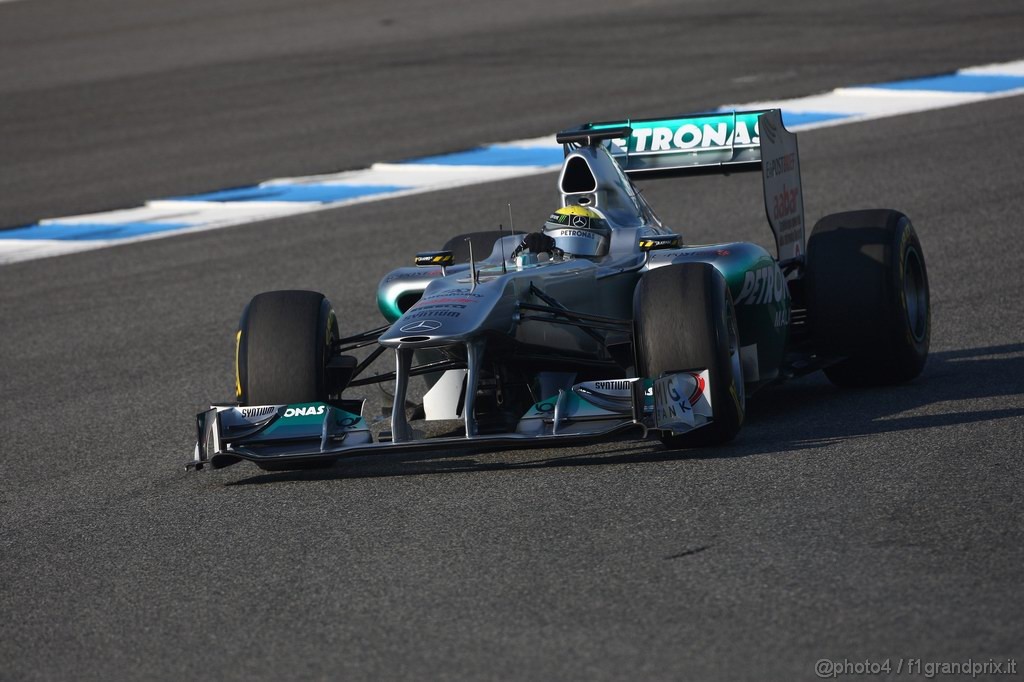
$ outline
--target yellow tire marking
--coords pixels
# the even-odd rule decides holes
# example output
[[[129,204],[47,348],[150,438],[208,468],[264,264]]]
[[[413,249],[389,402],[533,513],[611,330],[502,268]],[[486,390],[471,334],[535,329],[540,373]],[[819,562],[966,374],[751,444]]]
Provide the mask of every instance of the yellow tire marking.
[[[239,361],[240,344],[242,333],[239,329],[236,334],[235,363],[235,377],[236,399],[241,400],[242,394],[242,389],[240,380]]]

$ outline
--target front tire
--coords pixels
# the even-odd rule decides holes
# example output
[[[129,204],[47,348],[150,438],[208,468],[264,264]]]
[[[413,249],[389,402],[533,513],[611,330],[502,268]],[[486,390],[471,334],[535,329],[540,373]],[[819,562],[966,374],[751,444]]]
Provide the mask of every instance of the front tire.
[[[637,285],[634,296],[634,336],[637,374],[655,379],[665,373],[688,370],[709,370],[713,422],[686,434],[661,436],[661,440],[670,449],[724,444],[735,438],[745,418],[745,399],[737,322],[732,297],[724,278],[711,264],[686,263],[661,267],[645,274]]]
[[[332,344],[339,337],[337,319],[329,301],[322,294],[310,291],[289,290],[262,293],[253,298],[244,310],[236,337],[236,397],[241,404],[254,405],[288,404],[324,401],[328,399],[326,368]]]
[[[867,386],[890,385],[911,380],[920,374],[926,362],[930,343],[930,301],[927,275],[922,247],[910,221],[903,213],[892,210],[862,210],[826,216],[815,225],[808,243],[807,268],[808,315],[819,352],[845,358],[824,370],[830,381],[841,386]]]

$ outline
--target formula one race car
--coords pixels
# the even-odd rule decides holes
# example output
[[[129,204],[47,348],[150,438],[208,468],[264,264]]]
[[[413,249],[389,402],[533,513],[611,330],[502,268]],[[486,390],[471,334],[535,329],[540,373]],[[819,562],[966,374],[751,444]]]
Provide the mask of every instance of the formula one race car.
[[[922,248],[908,217],[894,210],[864,210],[830,215],[817,222],[806,245],[797,138],[783,127],[779,110],[690,115],[671,119],[587,124],[557,135],[566,155],[558,180],[562,204],[539,232],[518,235],[497,231],[456,236],[441,250],[416,255],[415,265],[386,274],[377,290],[385,326],[341,338],[336,311],[321,293],[279,290],[255,296],[244,310],[236,336],[236,403],[217,404],[197,416],[198,441],[189,468],[222,467],[246,459],[267,470],[329,465],[344,457],[388,452],[479,450],[598,441],[627,430],[656,435],[669,448],[719,445],[734,438],[744,422],[747,395],[770,383],[821,369],[838,385],[882,385],[910,380],[923,370],[930,337],[929,290]],[[767,218],[776,238],[777,256],[754,244],[738,242],[691,246],[662,224],[634,184],[637,179],[762,170]],[[364,401],[348,397],[360,385],[394,381],[389,428],[373,430],[362,415]],[[395,371],[367,376],[367,367],[385,351],[394,354]],[[414,376],[427,381],[422,403],[411,408],[406,399]],[[432,422],[447,423],[448,430],[428,438],[423,429]],[[360,360],[349,353],[372,344],[377,347]]]

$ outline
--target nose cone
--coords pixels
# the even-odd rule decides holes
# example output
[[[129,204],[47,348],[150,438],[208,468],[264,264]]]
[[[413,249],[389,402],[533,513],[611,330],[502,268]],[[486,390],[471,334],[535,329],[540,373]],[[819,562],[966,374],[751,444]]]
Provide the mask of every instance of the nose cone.
[[[423,297],[394,323],[379,339],[380,344],[395,347],[429,347],[461,342],[474,335],[483,331],[502,328],[507,332],[511,326],[514,302],[509,303],[509,310],[503,314],[499,311],[504,285],[499,278],[481,282],[474,289],[466,276],[466,282],[453,282],[449,279],[432,283],[426,290]]]

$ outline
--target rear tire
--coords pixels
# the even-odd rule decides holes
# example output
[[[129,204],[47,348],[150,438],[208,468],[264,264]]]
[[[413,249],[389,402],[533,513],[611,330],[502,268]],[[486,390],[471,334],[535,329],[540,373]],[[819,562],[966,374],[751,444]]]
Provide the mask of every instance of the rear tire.
[[[927,274],[922,248],[910,220],[899,211],[878,209],[828,215],[815,225],[808,243],[807,268],[808,315],[819,352],[846,358],[824,370],[830,381],[841,386],[879,386],[904,382],[919,376],[926,362],[930,343],[930,306]]]
[[[669,448],[693,447],[723,444],[734,439],[741,427],[745,416],[745,396],[739,350],[739,338],[733,301],[725,280],[712,265],[700,263],[687,263],[661,267],[645,274],[637,285],[634,296],[634,332],[637,374],[655,379],[667,372],[709,369],[713,422],[686,434],[662,436],[661,440]]]
[[[333,341],[339,337],[336,316],[329,301],[319,292],[290,290],[263,293],[254,297],[244,310],[236,337],[236,396],[240,403],[251,405],[288,404],[325,401],[328,397],[326,367]]]

